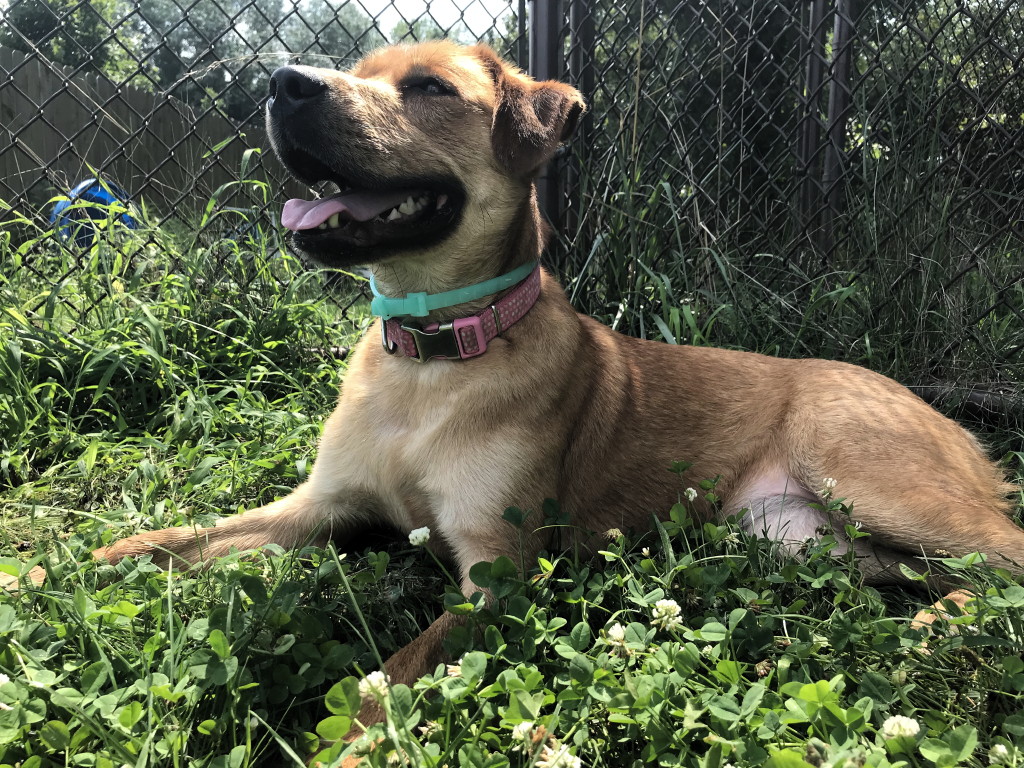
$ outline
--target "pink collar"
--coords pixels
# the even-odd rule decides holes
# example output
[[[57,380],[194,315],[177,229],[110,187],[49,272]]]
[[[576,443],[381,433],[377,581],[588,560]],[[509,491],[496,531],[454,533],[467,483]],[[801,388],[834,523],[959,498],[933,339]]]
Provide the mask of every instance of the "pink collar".
[[[468,359],[482,354],[486,351],[488,343],[526,315],[535,303],[540,293],[540,269],[539,264],[527,278],[514,287],[510,292],[480,313],[442,324],[432,323],[421,328],[394,318],[381,321],[383,347],[390,354],[401,354],[418,362],[436,358],[451,359]]]

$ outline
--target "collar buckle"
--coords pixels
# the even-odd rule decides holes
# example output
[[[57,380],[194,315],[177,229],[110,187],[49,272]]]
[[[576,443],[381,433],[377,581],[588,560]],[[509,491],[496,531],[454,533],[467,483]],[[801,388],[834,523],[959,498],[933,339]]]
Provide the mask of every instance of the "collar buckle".
[[[453,328],[453,323],[443,323],[433,330],[427,330],[415,325],[403,323],[400,327],[411,335],[417,354],[413,359],[417,362],[422,363],[435,357],[457,359],[461,358],[457,335]]]
[[[411,340],[415,354],[407,354],[411,351],[407,348],[405,353],[417,362],[424,362],[433,358],[440,358],[457,360],[475,357],[486,351],[488,339],[481,316],[475,315],[439,325],[432,324],[426,327],[408,323],[397,325],[400,330],[405,332]],[[388,328],[390,321],[383,321],[381,325],[382,329],[382,343],[386,352],[393,355],[399,350],[399,344],[389,336]]]

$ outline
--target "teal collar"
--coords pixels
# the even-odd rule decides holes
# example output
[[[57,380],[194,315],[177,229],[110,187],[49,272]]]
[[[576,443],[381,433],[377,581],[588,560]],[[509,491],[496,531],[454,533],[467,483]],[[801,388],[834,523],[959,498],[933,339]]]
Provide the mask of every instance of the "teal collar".
[[[374,297],[371,303],[371,313],[386,320],[395,317],[425,317],[432,311],[476,300],[499,292],[524,280],[537,266],[537,262],[530,262],[510,272],[495,278],[472,285],[435,294],[423,292],[414,292],[400,298],[392,298],[382,295],[377,288],[374,278],[371,275],[370,286]]]

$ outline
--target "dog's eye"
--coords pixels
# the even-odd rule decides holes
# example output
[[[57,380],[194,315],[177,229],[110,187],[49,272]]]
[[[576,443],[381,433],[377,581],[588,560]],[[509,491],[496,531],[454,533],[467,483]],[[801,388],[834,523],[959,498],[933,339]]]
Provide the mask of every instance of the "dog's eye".
[[[455,93],[447,85],[438,79],[433,77],[424,77],[406,82],[403,86],[403,90],[421,92],[430,95],[446,95]]]

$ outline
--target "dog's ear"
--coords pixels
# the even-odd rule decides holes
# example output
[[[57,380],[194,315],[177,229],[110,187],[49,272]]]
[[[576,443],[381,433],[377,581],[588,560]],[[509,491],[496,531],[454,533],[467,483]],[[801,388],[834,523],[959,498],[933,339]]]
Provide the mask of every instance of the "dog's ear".
[[[582,96],[574,87],[555,81],[536,82],[502,61],[489,47],[477,46],[477,53],[495,80],[495,105],[492,127],[492,145],[496,158],[511,173],[520,178],[532,178],[554,154],[560,144],[571,137],[586,106]]]

